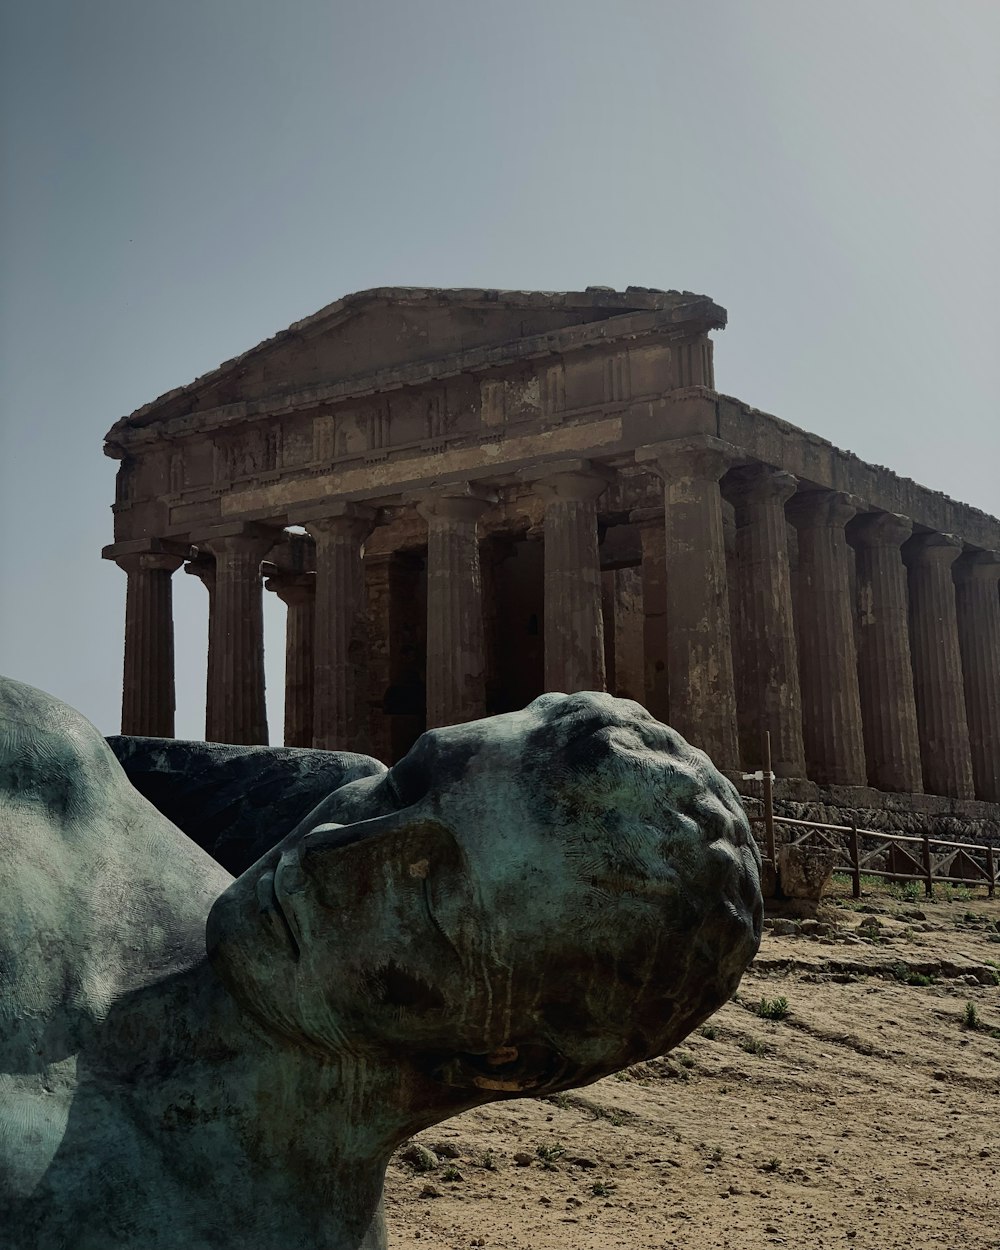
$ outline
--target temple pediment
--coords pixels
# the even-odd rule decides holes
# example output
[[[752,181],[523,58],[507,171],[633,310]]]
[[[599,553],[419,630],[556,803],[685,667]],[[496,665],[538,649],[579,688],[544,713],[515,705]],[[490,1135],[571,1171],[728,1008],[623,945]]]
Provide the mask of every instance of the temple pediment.
[[[704,296],[631,287],[623,293],[604,288],[562,293],[456,289],[380,288],[346,296],[185,386],[165,394],[115,424],[109,434],[110,439],[124,427],[146,426],[232,405],[381,374],[484,349],[499,349],[526,339],[641,313],[665,315],[679,324],[694,323],[700,331],[725,325],[725,311]]]

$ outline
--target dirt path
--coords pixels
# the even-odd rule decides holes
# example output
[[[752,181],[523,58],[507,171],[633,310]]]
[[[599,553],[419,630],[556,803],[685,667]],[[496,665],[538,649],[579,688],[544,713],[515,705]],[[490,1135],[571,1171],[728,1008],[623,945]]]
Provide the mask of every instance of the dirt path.
[[[398,1158],[388,1171],[387,1206],[391,1250],[459,1250],[480,1246],[506,1250],[607,1250],[611,1247],[673,1248],[851,1247],[855,1250],[1000,1250],[1000,996],[994,964],[1000,965],[1000,901],[987,900],[980,896],[911,904],[882,896],[861,901],[865,909],[825,906],[818,932],[766,933],[760,954],[735,999],[670,1056],[550,1101],[517,1100],[470,1113],[419,1136],[428,1171]],[[760,1000],[787,999],[785,1019],[764,1019],[759,1013]],[[980,1027],[964,1023],[971,1002]]]

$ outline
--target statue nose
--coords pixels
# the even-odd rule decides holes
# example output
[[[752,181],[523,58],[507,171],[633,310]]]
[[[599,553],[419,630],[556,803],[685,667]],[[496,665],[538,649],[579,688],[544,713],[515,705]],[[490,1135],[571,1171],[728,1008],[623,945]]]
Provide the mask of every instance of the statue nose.
[[[286,923],[300,953],[305,943],[305,935],[296,896],[302,895],[306,887],[306,875],[303,869],[300,846],[296,845],[282,853],[273,875],[273,887],[274,897],[283,920]]]
[[[305,887],[306,879],[302,861],[302,854],[301,843],[282,852],[275,873],[276,885],[280,884],[280,888],[284,894],[289,895],[302,892]]]

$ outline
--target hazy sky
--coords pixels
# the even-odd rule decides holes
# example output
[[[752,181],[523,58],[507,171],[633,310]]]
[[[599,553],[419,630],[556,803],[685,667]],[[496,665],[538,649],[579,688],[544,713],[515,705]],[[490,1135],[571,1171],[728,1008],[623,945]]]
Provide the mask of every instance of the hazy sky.
[[[715,341],[718,388],[992,513],[999,512],[1000,280],[1000,3],[984,0],[339,0],[0,0],[3,161],[0,207],[0,504],[6,553],[0,590],[0,670],[62,696],[110,733],[119,727],[125,575],[99,553],[111,539],[115,462],[102,457],[102,437],[114,420],[348,292],[381,284],[576,289],[592,284],[678,287],[708,294],[730,311],[729,328]],[[179,736],[202,734],[207,595],[194,577],[175,576]],[[282,606],[266,595],[272,740],[280,741]]]

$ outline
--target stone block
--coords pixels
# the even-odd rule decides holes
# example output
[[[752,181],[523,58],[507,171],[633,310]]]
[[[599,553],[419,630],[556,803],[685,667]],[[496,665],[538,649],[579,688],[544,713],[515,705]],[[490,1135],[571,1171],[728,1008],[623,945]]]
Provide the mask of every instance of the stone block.
[[[837,857],[832,849],[790,845],[777,848],[777,867],[779,888],[783,898],[795,903],[797,908],[804,915],[814,912],[832,876]]]

